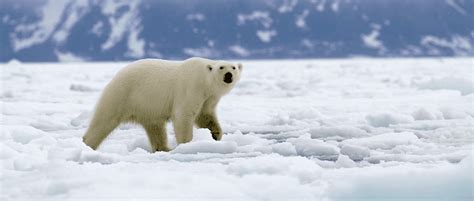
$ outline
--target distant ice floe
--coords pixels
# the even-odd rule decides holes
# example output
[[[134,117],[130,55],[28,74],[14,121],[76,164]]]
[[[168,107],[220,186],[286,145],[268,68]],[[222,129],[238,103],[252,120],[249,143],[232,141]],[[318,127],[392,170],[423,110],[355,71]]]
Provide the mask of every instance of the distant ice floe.
[[[442,77],[440,78],[431,78],[430,80],[423,82],[421,82],[414,84],[419,87],[417,88],[424,89],[439,90],[443,89],[448,90],[454,90],[458,91],[463,95],[474,93],[474,81],[471,79],[469,79],[461,77]]]
[[[329,193],[330,200],[339,201],[347,200],[347,198],[365,198],[363,199],[352,199],[355,200],[364,200],[367,198],[373,200],[420,200],[420,199],[433,201],[448,198],[451,200],[470,200],[473,198],[472,191],[472,176],[473,160],[471,155],[455,166],[454,165],[445,163],[433,165],[418,166],[413,164],[404,166],[370,167],[366,168],[364,172],[359,169],[344,169],[345,176],[333,174],[329,177],[334,181],[329,189]]]
[[[369,124],[375,127],[387,127],[391,125],[399,124],[404,123],[410,123],[414,122],[414,118],[410,115],[401,114],[386,112],[384,113],[380,113],[370,114],[366,116],[366,120],[367,120]]]
[[[322,139],[335,140],[340,140],[344,139],[353,138],[367,137],[368,135],[367,131],[363,130],[359,128],[348,126],[337,126],[333,127],[323,126],[324,127],[315,128],[310,130],[309,133],[310,133],[312,138]]]

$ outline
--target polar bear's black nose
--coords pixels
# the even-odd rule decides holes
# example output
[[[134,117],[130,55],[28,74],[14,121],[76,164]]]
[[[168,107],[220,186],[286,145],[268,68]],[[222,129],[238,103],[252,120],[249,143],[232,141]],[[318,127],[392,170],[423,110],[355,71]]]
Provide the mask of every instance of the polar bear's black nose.
[[[232,81],[232,74],[229,72],[227,72],[224,76],[224,82],[230,84],[228,83],[232,83],[233,79]]]

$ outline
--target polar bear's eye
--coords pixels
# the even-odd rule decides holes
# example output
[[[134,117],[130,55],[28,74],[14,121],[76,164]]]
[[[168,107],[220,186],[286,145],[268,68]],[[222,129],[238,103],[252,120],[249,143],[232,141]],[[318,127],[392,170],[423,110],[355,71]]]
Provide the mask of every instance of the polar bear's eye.
[[[221,65],[220,70],[223,70],[225,68],[222,66]]]
[[[233,66],[232,69],[235,70],[237,68]]]

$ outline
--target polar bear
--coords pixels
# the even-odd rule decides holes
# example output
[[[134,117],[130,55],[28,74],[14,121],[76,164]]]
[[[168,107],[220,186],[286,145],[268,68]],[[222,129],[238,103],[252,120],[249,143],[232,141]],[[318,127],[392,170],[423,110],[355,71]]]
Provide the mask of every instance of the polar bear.
[[[146,59],[135,61],[121,70],[117,74],[105,88],[99,101],[89,127],[83,138],[84,143],[95,150],[106,137],[122,122],[134,122],[142,125],[147,133],[153,151],[169,151],[167,144],[166,123],[170,120],[173,124],[177,143],[185,143],[192,140],[193,125],[210,129],[213,139],[220,140],[222,136],[222,131],[215,110],[220,98],[231,90],[239,79],[243,68],[241,64],[234,65],[225,61],[219,61],[200,58],[191,58],[183,61],[173,61],[154,59]]]

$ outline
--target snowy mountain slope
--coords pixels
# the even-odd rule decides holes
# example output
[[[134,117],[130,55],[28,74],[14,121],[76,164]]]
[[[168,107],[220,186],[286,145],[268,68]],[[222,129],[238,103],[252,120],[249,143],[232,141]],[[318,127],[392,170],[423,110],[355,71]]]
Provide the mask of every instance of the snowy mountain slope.
[[[472,106],[474,95],[472,76],[474,69],[471,59],[362,59],[354,60],[242,61],[246,67],[241,80],[233,91],[222,99],[218,112],[225,134],[222,141],[215,143],[207,129],[195,129],[193,142],[176,147],[172,130],[168,128],[171,147],[176,148],[168,153],[150,153],[144,130],[134,125],[123,125],[108,137],[98,151],[92,151],[82,143],[81,138],[87,127],[94,106],[103,87],[124,64],[110,63],[93,63],[59,64],[41,63],[23,64],[15,62],[0,65],[3,86],[0,97],[2,107],[0,145],[0,200],[269,200],[454,200],[461,201],[473,200],[473,164],[474,110]]]
[[[309,0],[305,1],[289,0],[265,0],[261,1],[241,0],[210,0],[202,1],[168,0],[98,1],[88,0],[72,1],[42,0],[2,0],[0,8],[0,60],[4,62],[14,59],[25,61],[126,60],[145,57],[182,58],[193,56],[202,56],[214,58],[295,58],[322,57],[385,56],[455,56],[474,55],[474,2],[467,0],[379,0],[375,1],[355,0]]]

